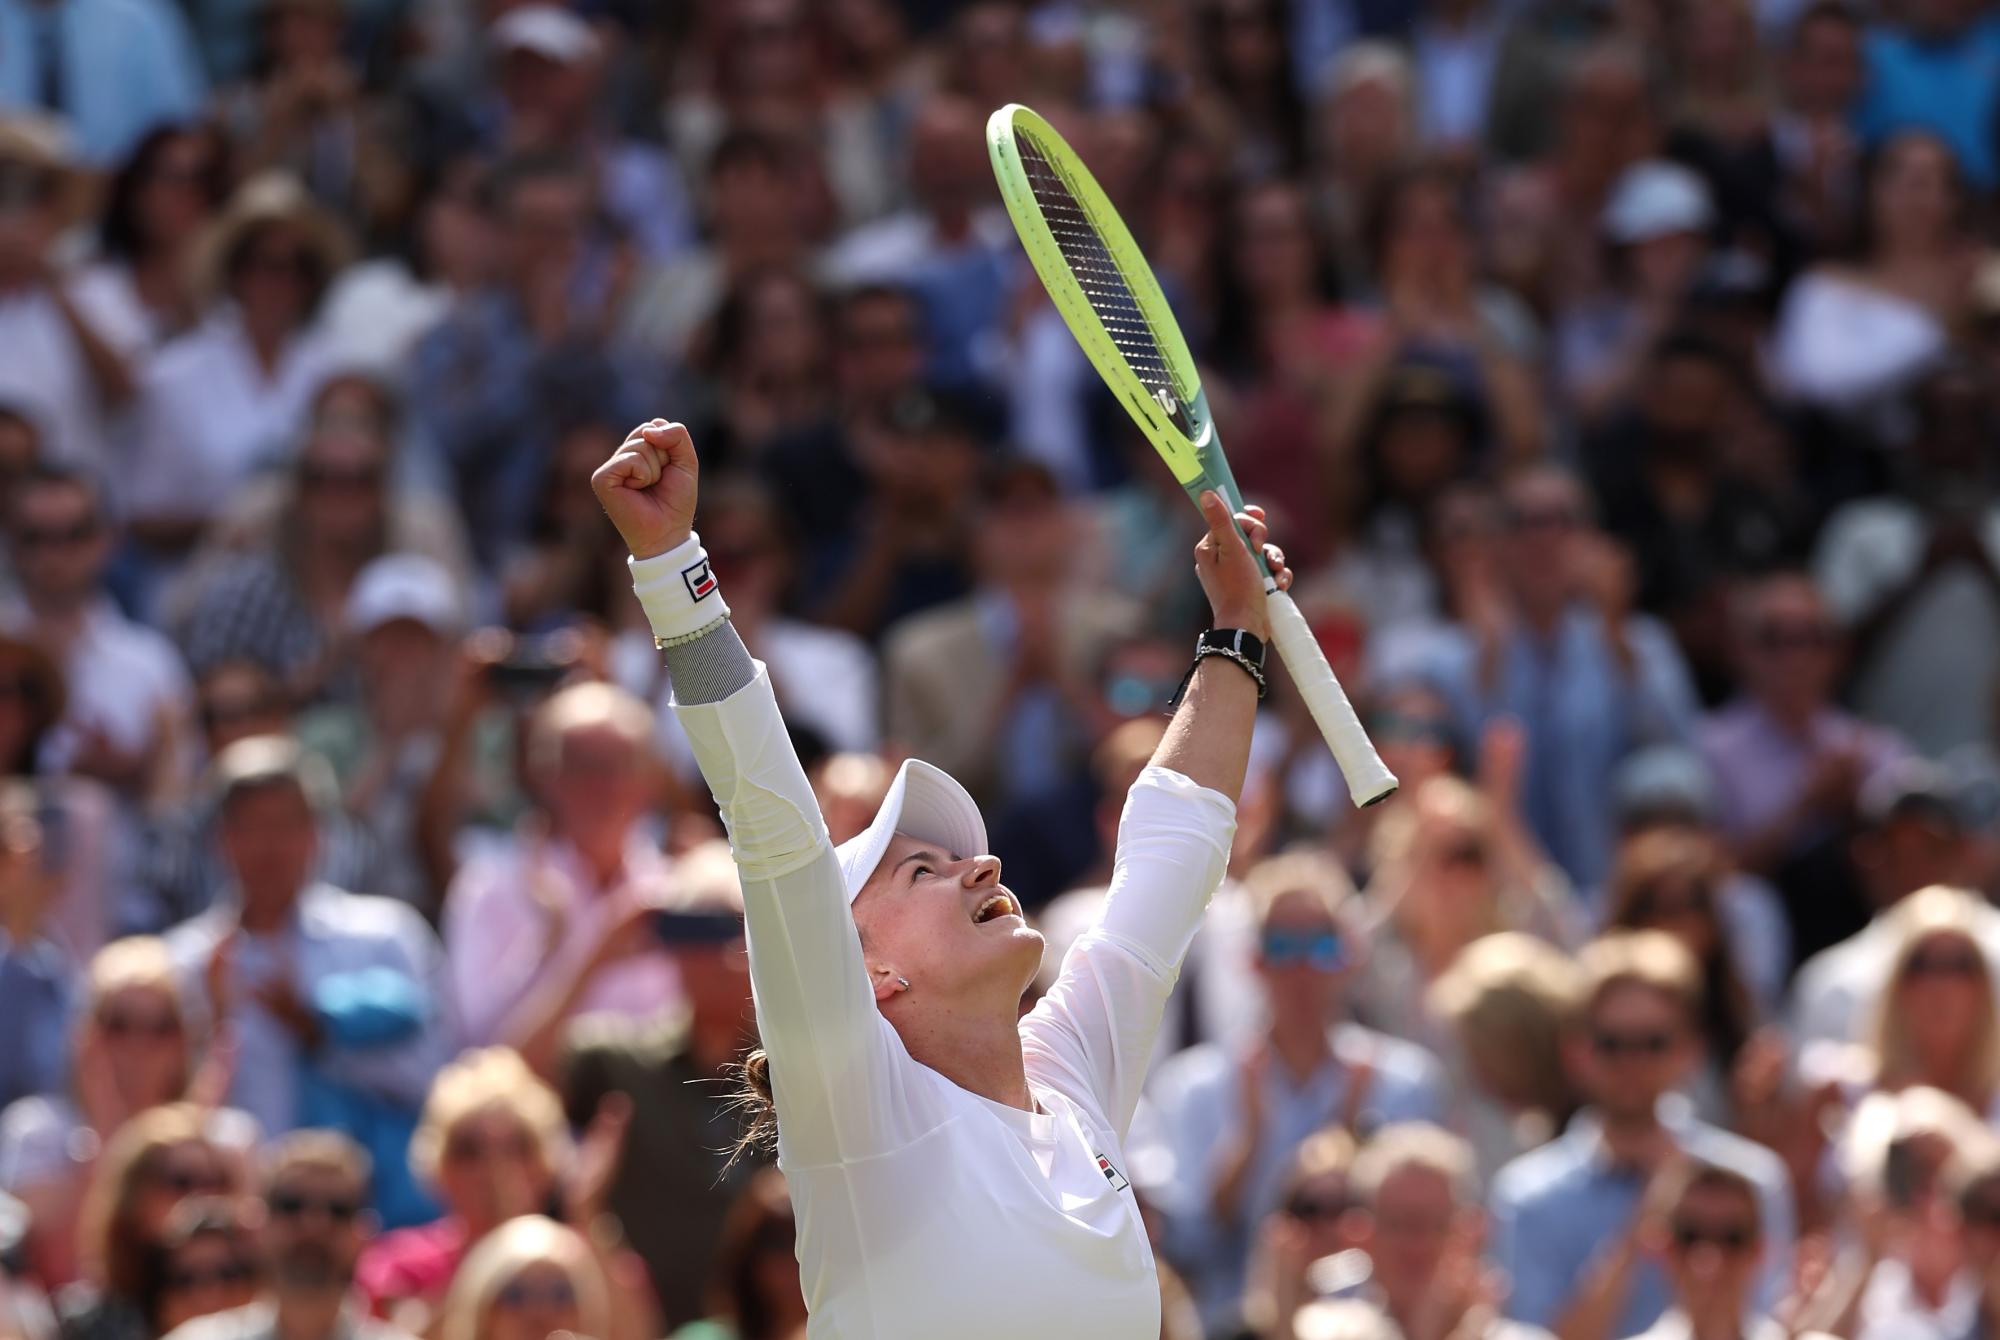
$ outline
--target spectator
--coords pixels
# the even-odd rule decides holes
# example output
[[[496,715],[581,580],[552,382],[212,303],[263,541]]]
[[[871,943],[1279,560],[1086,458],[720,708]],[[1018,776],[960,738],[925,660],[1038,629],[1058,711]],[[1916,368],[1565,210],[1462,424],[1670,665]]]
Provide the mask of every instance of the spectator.
[[[904,748],[951,771],[988,809],[1003,843],[1010,824],[1039,820],[1041,840],[1083,854],[1058,882],[1065,883],[1087,864],[1093,833],[1077,830],[1076,817],[1088,821],[1087,805],[1079,803],[1080,779],[1095,720],[1088,674],[1113,640],[1132,631],[1134,613],[1122,602],[1070,580],[1070,552],[1062,537],[1071,529],[1071,513],[1044,466],[1018,458],[996,464],[987,472],[978,506],[983,522],[973,530],[978,584],[968,597],[911,616],[886,634],[884,655],[889,735]],[[1032,905],[1055,890],[1021,890]]]
[[[1632,562],[1616,543],[1594,529],[1582,488],[1572,476],[1544,465],[1514,475],[1504,487],[1505,529],[1498,582],[1489,574],[1462,601],[1460,616],[1468,626],[1447,642],[1437,667],[1469,732],[1495,714],[1513,715],[1528,735],[1521,790],[1522,813],[1535,837],[1576,884],[1586,888],[1602,877],[1610,862],[1610,778],[1619,761],[1640,744],[1683,738],[1692,726],[1693,703],[1685,666],[1668,633],[1651,619],[1632,614]]]
[[[646,819],[654,780],[653,716],[642,702],[608,684],[582,684],[563,689],[539,707],[528,730],[526,768],[537,808],[508,844],[466,862],[446,894],[443,928],[458,1019],[469,1041],[512,1045],[540,1075],[553,1076],[565,1033],[575,1015],[598,1010],[645,1019],[679,998],[672,965],[654,948],[653,917],[670,884],[670,868]]]
[[[1313,121],[1307,181],[1317,232],[1324,240],[1328,257],[1343,291],[1357,291],[1369,282],[1373,265],[1365,236],[1382,188],[1411,157],[1416,136],[1412,68],[1400,47],[1364,39],[1348,45],[1330,63]]]
[[[557,1096],[504,1047],[467,1052],[442,1069],[432,1087],[410,1147],[410,1163],[420,1181],[436,1191],[446,1215],[431,1223],[394,1230],[370,1243],[359,1258],[355,1281],[373,1313],[425,1334],[431,1330],[468,1250],[508,1220],[546,1208],[555,1196],[558,1177],[569,1165],[573,1150]]]
[[[262,1180],[261,1197],[266,1214],[267,1284],[256,1302],[190,1322],[175,1332],[169,1340],[260,1340],[264,1337],[284,1337],[288,1340],[410,1340],[404,1333],[355,1315],[347,1299],[356,1260],[375,1229],[374,1217],[368,1208],[369,1167],[366,1154],[349,1139],[329,1131],[306,1130],[284,1137],[271,1152]]]
[[[8,519],[8,538],[22,599],[13,619],[64,666],[67,712],[39,749],[43,766],[54,772],[74,772],[103,782],[135,813],[181,791],[190,779],[193,690],[184,666],[171,642],[157,631],[124,616],[103,585],[117,539],[98,487],[83,473],[51,468],[30,473],[14,487]]]
[[[1729,1081],[1745,1045],[1761,1021],[1733,961],[1720,904],[1720,872],[1712,846],[1691,834],[1662,831],[1637,836],[1621,846],[1609,883],[1606,928],[1612,931],[1661,930],[1679,940],[1699,966],[1703,1065],[1692,1091],[1703,1118],[1725,1125],[1729,1117]]]
[[[503,607],[509,627],[532,633],[543,633],[587,622],[634,635],[641,645],[650,649],[651,637],[632,625],[634,614],[625,596],[629,583],[628,553],[617,543],[616,534],[588,486],[588,474],[618,440],[623,430],[599,413],[587,411],[560,429],[548,461],[538,510],[521,545],[506,558],[501,575]]]
[[[1964,1274],[1972,1281],[1984,1281],[1977,1302],[1978,1321],[1974,1324],[1990,1335],[2000,1323],[2000,1150],[1988,1149],[1983,1156],[1968,1156],[1957,1178],[1956,1204],[1964,1245]]]
[[[72,127],[82,156],[93,167],[106,168],[119,162],[147,132],[159,124],[192,122],[200,112],[205,83],[184,17],[176,7],[140,0],[68,0],[57,10],[27,0],[0,2],[0,47],[11,54],[0,66],[0,106],[36,108]]]
[[[260,1292],[260,1264],[251,1232],[233,1203],[225,1201],[188,1201],[177,1210],[164,1242],[151,1253],[141,1303],[153,1337],[162,1337],[193,1320],[250,1304]]]
[[[773,1168],[758,1172],[743,1188],[723,1222],[714,1255],[707,1319],[688,1323],[672,1333],[672,1340],[786,1340],[801,1333],[807,1319],[796,1259],[794,1214],[782,1174]]]
[[[1304,1138],[1329,1123],[1362,1133],[1386,1121],[1438,1118],[1443,1112],[1442,1078],[1436,1060],[1416,1046],[1346,1021],[1346,998],[1362,952],[1358,900],[1338,865],[1303,852],[1261,862],[1245,879],[1260,926],[1256,966],[1271,1018],[1266,1036],[1234,1052],[1212,1043],[1190,1048],[1162,1068],[1152,1086],[1176,1159],[1176,1179],[1166,1205],[1176,1245],[1173,1255],[1195,1271],[1189,1280],[1211,1328],[1226,1322],[1241,1295],[1252,1230],[1277,1203],[1282,1175]]]
[[[1858,1041],[1866,1030],[1867,1009],[1890,978],[1890,964],[1900,943],[1903,912],[1915,892],[1955,881],[1965,859],[1965,840],[1956,809],[1935,773],[1915,768],[1888,779],[1863,800],[1868,829],[1854,844],[1877,913],[1860,931],[1816,955],[1801,966],[1792,991],[1791,1024],[1800,1045],[1822,1039],[1840,1042]],[[2000,916],[1973,895],[1968,917],[1991,960],[2000,964]]]
[[[1965,898],[1925,896],[1911,899],[1907,916],[1899,918],[1900,942],[1891,961],[1887,984],[1875,1004],[1868,1043],[1872,1085],[1890,1092],[1923,1085],[1951,1095],[1991,1122],[2000,1122],[2000,994],[1996,994],[1995,973],[1976,936],[1977,923]]]
[[[1770,1340],[1793,1333],[1778,1324],[1756,1300],[1758,1273],[1765,1252],[1759,1187],[1741,1173],[1721,1165],[1694,1163],[1678,1174],[1669,1190],[1662,1193],[1665,1261],[1673,1296],[1672,1306],[1638,1340],[1705,1340],[1709,1337],[1741,1337],[1745,1340]]]
[[[33,1214],[35,1256],[43,1278],[65,1280],[74,1276],[75,1220],[101,1151],[139,1114],[187,1099],[210,1107],[226,1084],[233,1051],[227,1039],[202,1039],[191,1026],[182,1002],[171,957],[161,940],[138,936],[110,944],[93,956],[82,984],[79,1016],[68,1041],[66,1086],[15,1100],[0,1113],[0,1188],[20,1198]],[[212,1109],[203,1124],[206,1136],[222,1147],[239,1152],[254,1148],[259,1132],[253,1120],[233,1108]]]
[[[585,1240],[571,1229],[539,1215],[523,1215],[508,1222],[478,1245],[454,1280],[439,1334],[443,1340],[536,1340],[558,1333],[616,1336],[606,1282]]]
[[[244,1193],[242,1164],[209,1138],[207,1114],[193,1104],[173,1104],[140,1113],[106,1143],[82,1207],[79,1246],[84,1278],[58,1295],[58,1308],[64,1340],[154,1340],[142,1306],[149,1255],[167,1241],[174,1213],[190,1197],[233,1197]]]
[[[1833,700],[1841,661],[1839,635],[1815,586],[1801,573],[1778,573],[1752,584],[1739,598],[1736,619],[1744,695],[1705,721],[1700,742],[1720,792],[1718,813],[1745,868],[1770,875],[1785,897],[1788,919],[1804,953],[1822,947],[1855,926],[1837,905],[1845,889],[1852,904],[1860,903],[1846,853],[1863,784],[1909,755],[1898,736],[1837,709]]]
[[[42,826],[43,809],[32,787],[11,781],[0,792],[0,981],[10,1002],[18,1002],[18,1024],[0,1037],[0,1099],[8,1103],[58,1087],[75,963],[54,923],[53,906],[60,892],[40,856],[47,837]]]
[[[333,1125],[400,1161],[421,1098],[449,1050],[451,1035],[445,1004],[433,994],[443,965],[435,936],[417,913],[394,900],[351,893],[312,878],[319,814],[327,803],[321,767],[288,738],[255,736],[228,747],[213,766],[221,848],[233,878],[232,897],[168,934],[186,989],[198,991],[212,1017],[229,1022],[240,1050],[230,1098],[275,1134],[317,1124]],[[376,1167],[375,1199],[392,1223],[408,1222],[422,1212],[422,1201],[404,1173],[384,1162]]]
[[[1990,690],[2000,669],[2000,544],[2000,508],[1992,494],[1986,450],[1995,422],[1993,385],[1980,365],[1956,360],[1938,369],[1916,388],[1916,434],[1902,457],[1893,492],[1849,501],[1828,518],[1814,553],[1814,573],[1831,612],[1853,641],[1854,678],[1850,699],[1863,717],[1898,731],[1920,752],[1936,755],[1968,741],[1987,739],[1996,727]],[[1886,358],[1895,346],[1887,340],[1868,338],[1871,354]],[[1938,658],[1933,649],[1948,642],[1955,654]],[[1848,329],[1836,320],[1822,332]]]
[[[389,388],[364,374],[335,375],[313,391],[311,425],[275,496],[247,499],[239,534],[194,566],[178,624],[190,661],[202,667],[231,657],[255,660],[282,675],[296,701],[310,702],[323,695],[350,702],[357,694],[356,677],[342,659],[338,632],[361,571],[384,553],[411,550],[433,557],[455,577],[467,564],[458,527],[394,487],[397,410]]]
[[[347,594],[341,631],[351,641],[362,697],[358,707],[328,705],[308,714],[298,726],[302,744],[330,761],[341,790],[341,803],[374,837],[382,852],[376,892],[404,901],[434,921],[441,903],[423,862],[418,829],[419,800],[438,759],[453,656],[464,624],[463,601],[450,572],[432,559],[418,554],[389,554],[374,559],[357,574]]]
[[[1868,415],[1914,382],[1942,356],[1951,334],[1964,317],[1977,250],[1966,224],[1967,198],[1961,163],[1951,148],[1924,130],[1902,129],[1877,148],[1866,180],[1864,250],[1857,267],[1822,265],[1806,272],[1787,291],[1774,333],[1772,375],[1779,386],[1800,401],[1839,414]]]
[[[1699,1061],[1700,974],[1694,958],[1679,942],[1659,931],[1611,935],[1586,948],[1580,961],[1586,981],[1565,1044],[1566,1060],[1588,1104],[1558,1140],[1511,1163],[1496,1177],[1491,1194],[1496,1260],[1514,1284],[1505,1306],[1509,1316],[1580,1338],[1632,1335],[1655,1323],[1670,1303],[1666,1278],[1642,1249],[1643,1208],[1650,1186],[1688,1157],[1719,1164],[1742,1174],[1758,1187],[1769,1251],[1755,1296],[1760,1307],[1772,1307],[1789,1277],[1794,1217],[1786,1168],[1772,1152],[1693,1119],[1669,1098]]]
[[[199,241],[195,259],[198,325],[161,349],[148,369],[140,403],[141,434],[121,484],[120,500],[133,519],[134,535],[168,558],[181,554],[237,487],[283,455],[308,418],[312,399],[330,370],[327,351],[312,323],[321,299],[349,253],[344,230],[289,176],[265,173],[242,184]]]
[[[1461,1139],[1438,1127],[1415,1121],[1378,1130],[1356,1156],[1351,1181],[1356,1226],[1350,1230],[1370,1265],[1364,1295],[1381,1308],[1408,1340],[1544,1340],[1546,1332],[1501,1318],[1497,1306],[1503,1286],[1480,1260],[1485,1225],[1472,1149]]]
[[[1838,0],[1817,0],[1805,6],[1794,23],[1781,68],[1784,105],[1774,114],[1770,145],[1782,176],[1783,197],[1778,203],[1788,225],[1798,233],[1802,242],[1832,253],[1849,241],[1850,223],[1861,188],[1861,145],[1853,127],[1853,108],[1865,80],[1863,57],[1864,26],[1860,15]]]
[[[229,195],[229,140],[219,129],[200,123],[164,124],[141,139],[108,182],[94,260],[78,279],[78,288],[96,308],[115,313],[114,328],[143,333],[144,348],[155,350],[193,323],[198,312],[189,274],[195,244]]]
[[[1288,1336],[1292,1320],[1318,1287],[1328,1258],[1345,1267],[1353,1267],[1351,1172],[1356,1150],[1354,1135],[1339,1127],[1327,1127],[1308,1136],[1299,1146],[1286,1173],[1281,1200],[1260,1225],[1250,1266],[1243,1310],[1249,1330],[1260,1336]]]
[[[1482,1177],[1489,1177],[1507,1162],[1547,1142],[1567,1126],[1580,1102],[1564,1066],[1562,1035],[1575,1010],[1582,983],[1572,959],[1543,941],[1515,931],[1482,937],[1466,947],[1431,987],[1428,1007],[1449,1028],[1451,1072],[1460,1089],[1453,1117],[1472,1140]]]
[[[6,183],[0,210],[0,340],[11,353],[0,368],[0,395],[32,420],[47,458],[101,469],[110,466],[111,415],[132,401],[138,374],[132,360],[145,339],[76,284],[73,276],[57,264],[56,246],[63,231],[75,222],[84,182],[61,128],[43,118],[0,114],[0,180]],[[0,33],[29,24],[28,0],[9,0],[0,10]],[[31,43],[0,36],[0,49],[26,53]],[[67,7],[48,16],[65,28],[78,11]],[[4,90],[9,62],[0,66],[0,102],[7,101]]]
[[[574,1032],[564,1059],[564,1099],[573,1123],[581,1127],[615,1094],[630,1102],[633,1120],[607,1202],[647,1267],[668,1329],[691,1324],[713,1309],[711,1281],[733,1281],[729,1310],[745,1333],[735,1340],[789,1335],[792,1327],[773,1329],[763,1311],[771,1302],[762,1291],[764,1242],[743,1241],[731,1214],[770,1214],[771,1186],[757,1179],[759,1159],[731,1156],[741,1143],[742,1123],[723,1086],[756,1041],[742,924],[742,896],[734,863],[724,844],[714,841],[688,851],[675,864],[672,899],[660,913],[654,929],[675,970],[687,1008],[670,1017],[592,1020]],[[732,1247],[750,1259],[733,1259]],[[784,1204],[781,1181],[775,1199]]]
[[[717,443],[716,461],[731,468],[754,467],[774,441],[822,422],[829,399],[827,369],[831,359],[831,314],[821,292],[802,271],[772,267],[749,272],[727,290],[690,355],[710,404],[701,440]]]

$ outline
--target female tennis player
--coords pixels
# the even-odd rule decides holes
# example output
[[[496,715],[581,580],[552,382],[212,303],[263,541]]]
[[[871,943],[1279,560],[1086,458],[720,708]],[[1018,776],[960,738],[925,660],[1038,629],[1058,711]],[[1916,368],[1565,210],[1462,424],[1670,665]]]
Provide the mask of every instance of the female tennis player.
[[[1202,498],[1209,531],[1196,548],[1196,570],[1220,630],[1206,635],[1162,745],[1126,800],[1103,919],[1076,943],[1050,993],[1023,1019],[1017,1007],[1045,948],[1002,881],[976,805],[960,785],[930,764],[905,762],[867,830],[835,848],[790,744],[766,674],[737,637],[692,523],[697,501],[697,454],[683,426],[656,419],[638,427],[592,477],[596,494],[631,550],[634,583],[667,660],[677,713],[722,813],[741,872],[756,1009],[775,1104],[779,1155],[798,1214],[798,1255],[814,1340],[1156,1340],[1160,1324],[1156,1272],[1122,1149],[1167,996],[1205,905],[1223,876],[1261,683],[1261,639],[1267,636],[1263,579],[1217,494]],[[1235,517],[1252,544],[1264,544],[1264,519],[1254,508]],[[1279,586],[1290,585],[1281,552],[1265,547]]]

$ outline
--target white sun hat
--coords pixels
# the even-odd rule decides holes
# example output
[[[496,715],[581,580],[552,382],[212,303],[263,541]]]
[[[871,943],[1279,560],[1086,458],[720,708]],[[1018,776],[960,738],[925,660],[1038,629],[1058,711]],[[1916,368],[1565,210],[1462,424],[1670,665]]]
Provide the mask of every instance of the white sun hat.
[[[893,836],[898,832],[942,849],[944,855],[954,858],[985,854],[988,850],[986,829],[976,803],[961,785],[943,770],[915,758],[902,763],[869,827],[835,849],[851,904],[885,855]]]

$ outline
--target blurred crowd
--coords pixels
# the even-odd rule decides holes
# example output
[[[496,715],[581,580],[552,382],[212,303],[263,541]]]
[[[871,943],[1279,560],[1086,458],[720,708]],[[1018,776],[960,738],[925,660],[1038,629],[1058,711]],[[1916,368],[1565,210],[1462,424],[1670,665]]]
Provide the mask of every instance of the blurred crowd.
[[[1101,900],[1122,794],[1153,750],[1203,616],[1189,561],[1200,521],[1083,358],[1019,253],[981,151],[987,112],[1024,100],[1071,138],[1142,241],[1194,347],[1237,477],[1300,573],[1295,594],[1404,788],[1360,813],[1282,681],[1262,714],[1231,867],[1176,990],[1126,1157],[1161,1263],[1165,1339],[1996,1340],[2000,1321],[2000,200],[2000,4],[1951,0],[0,0],[0,1338],[789,1340],[805,1323],[783,1175],[736,1145],[735,1066],[754,1041],[736,875],[588,473],[641,417],[688,421],[704,463],[700,529],[745,641],[766,664],[837,841],[863,827],[903,755],[944,765],[981,800],[1005,874],[1051,939],[1045,980]]]

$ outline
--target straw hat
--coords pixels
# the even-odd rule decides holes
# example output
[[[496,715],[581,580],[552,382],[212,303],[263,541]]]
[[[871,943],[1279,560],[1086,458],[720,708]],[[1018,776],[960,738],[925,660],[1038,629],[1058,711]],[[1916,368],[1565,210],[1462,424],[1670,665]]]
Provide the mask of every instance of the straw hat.
[[[317,262],[323,285],[352,257],[352,246],[341,224],[319,204],[293,175],[271,170],[252,177],[240,185],[195,247],[192,260],[194,292],[205,307],[227,291],[230,263],[258,230],[275,225],[287,225],[298,232]]]

